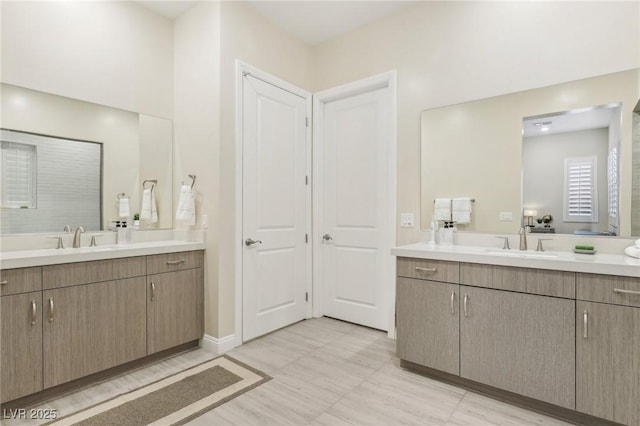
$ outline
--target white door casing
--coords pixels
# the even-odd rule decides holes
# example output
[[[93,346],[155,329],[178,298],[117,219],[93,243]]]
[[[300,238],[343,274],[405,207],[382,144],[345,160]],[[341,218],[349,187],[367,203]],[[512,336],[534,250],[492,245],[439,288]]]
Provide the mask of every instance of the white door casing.
[[[269,81],[274,79],[253,70],[250,74],[245,70],[242,76],[242,291],[242,341],[246,341],[303,319],[309,315],[307,297],[310,275],[310,244],[306,244],[306,235],[309,231],[310,191],[306,181],[309,153],[307,118],[310,97],[284,89]]]
[[[391,72],[317,94],[315,98],[314,115],[314,316],[325,315],[387,331],[390,337],[394,337],[395,265],[388,249],[395,243],[395,158],[395,73]]]

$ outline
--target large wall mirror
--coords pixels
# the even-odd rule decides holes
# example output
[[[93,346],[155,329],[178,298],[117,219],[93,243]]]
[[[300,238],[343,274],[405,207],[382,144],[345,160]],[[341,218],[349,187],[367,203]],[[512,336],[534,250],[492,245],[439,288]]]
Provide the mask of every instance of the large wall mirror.
[[[640,95],[640,70],[636,69],[501,96],[423,111],[421,118],[421,223],[424,229],[430,223],[436,198],[470,197],[475,199],[471,223],[458,229],[488,233],[515,233],[521,225],[531,225],[534,232],[563,234],[621,236],[640,236],[640,117],[637,106]]]
[[[119,219],[119,196],[129,198],[130,221],[141,210],[143,182],[153,180],[145,186],[153,189],[158,212],[157,221],[143,220],[139,226],[143,229],[166,229],[172,227],[173,179],[172,159],[173,155],[172,121],[68,98],[2,83],[1,107],[2,141],[2,206],[0,210],[1,234],[51,233],[62,232],[66,224],[72,227],[83,226],[88,231],[107,230],[112,221]]]

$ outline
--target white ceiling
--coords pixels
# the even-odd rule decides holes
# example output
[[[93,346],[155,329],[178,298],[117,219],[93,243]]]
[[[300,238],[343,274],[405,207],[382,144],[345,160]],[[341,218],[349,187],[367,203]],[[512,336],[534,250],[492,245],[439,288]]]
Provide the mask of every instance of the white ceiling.
[[[258,13],[282,29],[308,44],[315,45],[379,19],[396,11],[412,3],[412,1],[397,0],[379,1],[368,1],[364,0],[350,1],[321,0],[311,1],[302,0],[286,1],[252,0],[244,1]],[[172,19],[176,18],[198,3],[197,1],[179,0],[162,1],[148,0],[137,0],[141,5],[157,13]]]
[[[598,107],[588,108],[559,113],[554,115],[531,117],[523,119],[523,137],[539,136],[567,132],[603,128],[608,128],[611,122],[615,109],[621,107],[617,104]],[[542,128],[549,129],[543,132]]]

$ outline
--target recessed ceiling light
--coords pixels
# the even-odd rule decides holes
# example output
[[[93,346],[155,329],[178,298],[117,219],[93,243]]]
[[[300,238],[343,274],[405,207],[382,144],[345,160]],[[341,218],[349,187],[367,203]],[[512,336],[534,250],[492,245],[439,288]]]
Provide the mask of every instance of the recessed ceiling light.
[[[549,127],[542,127],[539,129],[543,132],[545,132],[549,130]]]

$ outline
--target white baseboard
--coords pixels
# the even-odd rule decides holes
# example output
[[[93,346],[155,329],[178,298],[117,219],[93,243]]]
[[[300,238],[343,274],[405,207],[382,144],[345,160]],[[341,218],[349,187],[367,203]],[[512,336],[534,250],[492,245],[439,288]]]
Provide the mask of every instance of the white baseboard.
[[[201,340],[201,348],[202,348],[217,355],[223,354],[235,348],[235,339],[234,334],[218,338],[211,336],[205,334]]]

